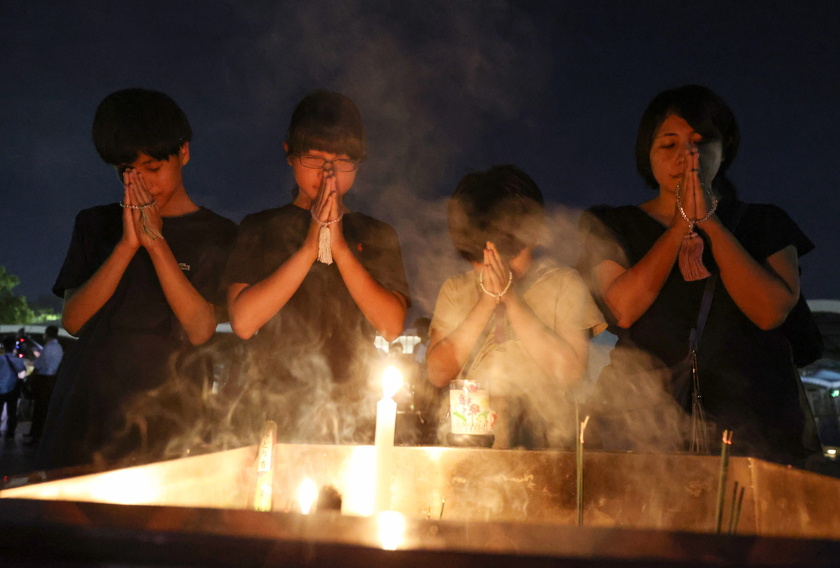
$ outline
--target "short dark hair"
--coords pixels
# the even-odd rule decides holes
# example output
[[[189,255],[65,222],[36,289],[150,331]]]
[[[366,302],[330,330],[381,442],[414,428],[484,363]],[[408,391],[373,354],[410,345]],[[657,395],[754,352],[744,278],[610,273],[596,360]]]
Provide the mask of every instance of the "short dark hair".
[[[298,104],[292,114],[286,137],[287,155],[300,154],[313,149],[336,154],[345,154],[354,160],[363,161],[366,156],[365,137],[360,112],[351,99],[340,93],[324,90],[317,90],[305,96]]]
[[[667,117],[673,114],[682,118],[697,132],[704,138],[721,141],[723,158],[713,185],[719,178],[725,179],[725,172],[734,160],[737,154],[740,142],[740,130],[733,112],[722,98],[704,85],[684,85],[661,92],[651,101],[642,116],[637,134],[635,150],[637,171],[651,188],[658,189],[659,186],[654,176],[650,162],[650,152],[657,130]]]
[[[130,88],[115,92],[107,96],[99,105],[96,111],[92,127],[92,137],[98,153],[105,162],[116,166],[133,163],[142,152],[157,160],[165,160],[179,152],[182,146],[192,138],[192,129],[184,112],[171,97],[161,92],[137,88]]]
[[[464,177],[456,188],[448,203],[448,223],[450,236],[456,249],[461,257],[471,262],[482,262],[487,240],[493,242],[503,257],[511,259],[528,246],[536,246],[542,238],[544,218],[544,198],[536,183],[525,172],[513,165],[496,165],[486,171],[473,172]]]
[[[45,328],[44,336],[48,338],[58,338],[59,332],[58,327],[54,325],[50,325]]]

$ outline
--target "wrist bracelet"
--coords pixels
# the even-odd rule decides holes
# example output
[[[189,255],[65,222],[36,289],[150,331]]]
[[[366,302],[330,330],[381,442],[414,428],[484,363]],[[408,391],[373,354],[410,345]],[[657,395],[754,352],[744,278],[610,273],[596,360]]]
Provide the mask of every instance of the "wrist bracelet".
[[[479,274],[479,284],[481,291],[485,294],[496,298],[496,302],[499,303],[502,297],[509,289],[512,283],[512,278],[513,276],[510,270],[508,272],[508,281],[504,289],[499,293],[493,293],[488,291],[485,287],[483,283],[483,276],[484,268],[483,266]]]
[[[313,219],[317,222],[323,227],[327,227],[336,223],[342,220],[344,214],[339,214],[338,218],[324,222],[322,222],[315,216],[314,211],[311,211],[311,215]]]
[[[318,254],[317,260],[325,264],[332,264],[333,260],[331,252],[331,239],[328,227],[338,222],[343,218],[343,214],[341,214],[335,219],[324,222],[321,222],[315,215],[314,211],[310,210],[312,219],[320,224]]]
[[[678,181],[676,188],[676,198],[679,211],[681,216],[689,225],[693,229],[695,225],[706,221],[715,213],[719,203],[709,186],[705,186],[701,184],[701,187],[706,194],[712,199],[712,206],[705,216],[701,219],[695,219],[693,220],[688,217],[682,206],[681,199],[681,186]]]
[[[139,210],[141,211],[146,209],[156,204],[155,199],[151,202],[146,204],[140,205],[132,205],[126,204],[122,201],[120,201],[120,206],[125,209]]]

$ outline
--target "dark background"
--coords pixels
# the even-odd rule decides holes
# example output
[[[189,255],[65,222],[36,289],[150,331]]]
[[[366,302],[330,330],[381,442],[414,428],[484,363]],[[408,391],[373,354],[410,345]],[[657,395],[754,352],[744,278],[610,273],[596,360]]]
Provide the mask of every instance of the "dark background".
[[[516,163],[532,175],[552,202],[575,210],[596,203],[639,203],[653,196],[634,171],[633,142],[640,115],[650,99],[663,88],[691,82],[706,84],[721,94],[735,110],[743,131],[741,152],[730,172],[744,199],[783,206],[818,246],[803,262],[803,289],[810,298],[837,298],[840,201],[837,196],[840,153],[840,10],[836,2],[708,1],[606,1],[508,2],[502,1],[338,2],[98,0],[63,2],[0,1],[0,187],[2,206],[0,263],[23,280],[15,291],[33,301],[47,296],[63,259],[78,209],[121,199],[121,187],[113,170],[100,161],[90,140],[90,123],[98,101],[114,90],[137,85],[167,92],[185,109],[193,125],[192,160],[185,170],[186,187],[195,201],[239,222],[245,214],[288,202],[292,180],[280,148],[291,109],[306,92],[322,87],[345,92],[358,103],[367,127],[369,156],[352,191],[351,206],[392,223],[400,234],[416,307],[412,315],[430,314],[440,281],[462,267],[453,262],[443,224],[443,200],[464,173],[496,163]],[[574,222],[563,215],[556,225]]]

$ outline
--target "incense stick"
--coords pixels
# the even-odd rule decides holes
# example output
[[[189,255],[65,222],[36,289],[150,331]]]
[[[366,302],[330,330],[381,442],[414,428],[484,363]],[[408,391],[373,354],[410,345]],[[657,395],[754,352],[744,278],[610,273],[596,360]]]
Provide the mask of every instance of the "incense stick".
[[[445,497],[442,498],[440,513],[439,516],[439,520],[442,520],[443,515],[446,501]]]
[[[723,510],[728,469],[729,449],[732,442],[732,432],[729,430],[724,430],[722,436],[721,455],[716,514],[716,533],[720,535],[722,526]]]
[[[733,505],[735,506],[734,524],[730,530],[730,534],[736,534],[739,522],[740,514],[744,497],[745,487],[741,487],[738,496],[737,503]]]
[[[583,493],[584,489],[583,474],[583,468],[584,432],[590,417],[587,415],[583,422],[578,422],[578,434],[576,437],[576,465],[577,493],[577,518],[578,526],[583,526]],[[576,406],[576,416],[579,416],[578,411]]]
[[[734,525],[734,518],[736,506],[737,497],[739,488],[739,482],[735,481],[733,485],[732,501],[731,502],[729,518],[728,527],[728,533],[732,534]]]

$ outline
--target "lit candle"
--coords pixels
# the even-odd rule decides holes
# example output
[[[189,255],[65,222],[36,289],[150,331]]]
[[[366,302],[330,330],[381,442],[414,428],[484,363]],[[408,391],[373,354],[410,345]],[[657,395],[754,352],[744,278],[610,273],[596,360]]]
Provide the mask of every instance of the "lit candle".
[[[377,522],[378,536],[382,548],[386,550],[395,550],[404,543],[406,524],[405,518],[402,514],[392,511],[386,511],[377,515]]]
[[[375,441],[376,467],[375,483],[374,512],[380,512],[390,510],[391,504],[391,485],[394,465],[393,454],[397,404],[392,398],[402,386],[402,377],[400,372],[395,366],[389,366],[383,372],[382,379],[383,397],[377,404],[377,411]]]
[[[315,483],[310,478],[306,478],[302,482],[298,490],[298,503],[301,509],[301,513],[305,515],[310,513],[313,505],[318,498],[318,489]]]

